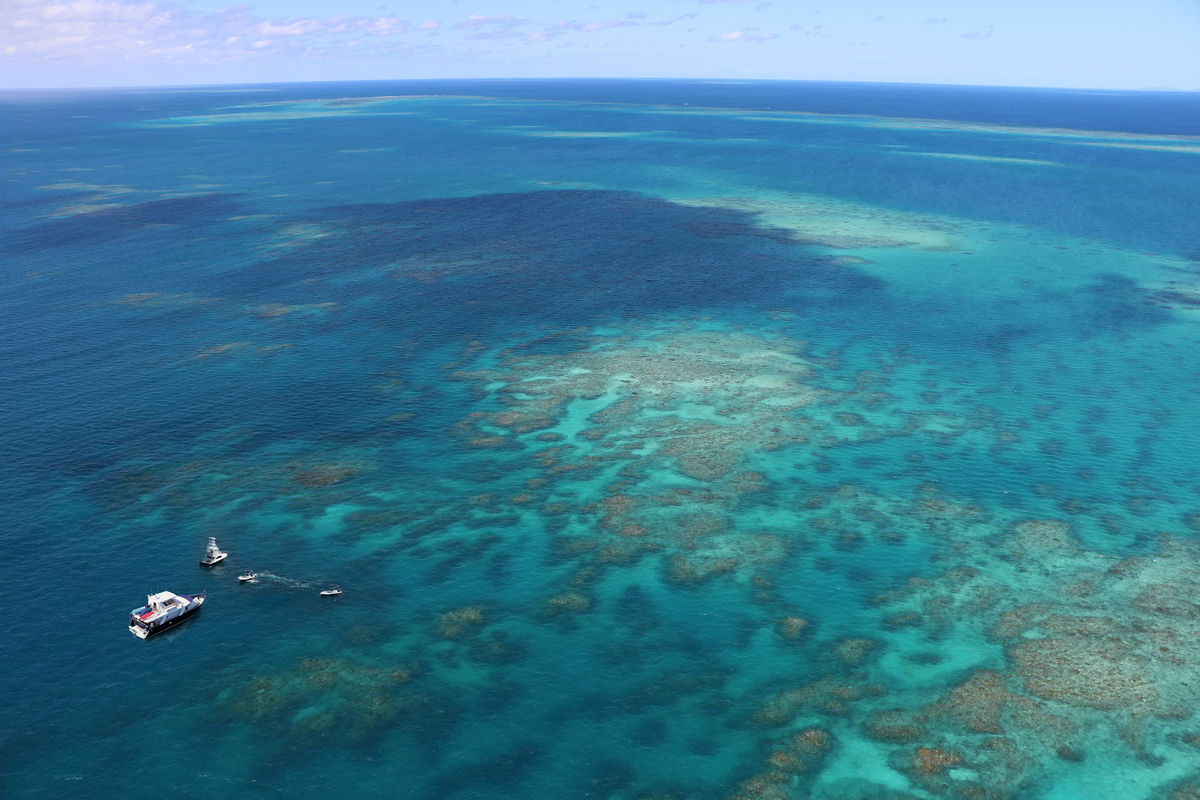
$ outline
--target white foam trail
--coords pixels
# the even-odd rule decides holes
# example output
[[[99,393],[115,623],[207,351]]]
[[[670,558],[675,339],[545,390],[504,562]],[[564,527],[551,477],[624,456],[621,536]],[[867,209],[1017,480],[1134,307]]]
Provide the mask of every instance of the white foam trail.
[[[277,583],[293,588],[302,589],[308,589],[313,588],[319,584],[277,575],[267,572],[257,572],[254,579],[247,582],[252,583],[258,583],[263,581]]]

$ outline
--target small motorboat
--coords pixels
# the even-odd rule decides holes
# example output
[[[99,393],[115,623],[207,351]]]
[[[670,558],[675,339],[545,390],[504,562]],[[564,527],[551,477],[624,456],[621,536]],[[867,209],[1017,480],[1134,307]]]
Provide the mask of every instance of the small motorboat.
[[[187,595],[179,595],[169,592],[161,592],[147,596],[147,604],[130,612],[129,629],[135,636],[144,639],[178,625],[198,611],[206,598],[206,592],[191,596]]]
[[[210,537],[205,556],[199,563],[204,566],[212,566],[222,561],[227,558],[228,553],[220,550],[217,545],[214,537]]]
[[[332,584],[329,589],[324,590],[320,592],[320,595],[326,597],[333,596],[337,596],[341,594],[342,590],[336,584]]]
[[[254,581],[257,577],[257,573],[248,570],[240,576],[239,574],[238,580],[241,582],[250,582]]]

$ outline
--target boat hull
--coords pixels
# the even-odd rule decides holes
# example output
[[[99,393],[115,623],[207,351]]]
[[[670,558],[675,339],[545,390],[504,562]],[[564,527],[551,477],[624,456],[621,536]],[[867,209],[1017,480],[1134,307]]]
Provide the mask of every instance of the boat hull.
[[[210,560],[206,558],[200,561],[199,560],[199,564],[205,566],[213,566],[223,561],[227,558],[227,554],[223,554],[218,557]]]
[[[146,639],[173,628],[189,619],[199,611],[203,603],[203,598],[198,604],[194,607],[185,611],[176,617],[154,626],[145,628],[132,623],[128,626],[130,631],[139,638]]]

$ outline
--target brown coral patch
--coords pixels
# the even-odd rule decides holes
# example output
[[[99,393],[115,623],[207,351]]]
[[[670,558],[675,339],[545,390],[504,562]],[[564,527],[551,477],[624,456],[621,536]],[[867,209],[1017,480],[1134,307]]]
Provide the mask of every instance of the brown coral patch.
[[[971,675],[966,681],[951,689],[941,700],[925,709],[923,717],[945,719],[971,732],[1000,734],[1004,732],[1001,723],[1001,715],[1005,707],[1015,696],[1008,692],[999,673],[988,670],[982,670]]]
[[[1049,613],[1053,609],[1050,605],[1042,603],[1033,603],[1024,605],[1004,613],[990,629],[988,633],[991,638],[1003,641],[1019,637],[1024,631],[1033,626],[1035,620],[1041,616]]]
[[[792,642],[798,642],[804,638],[811,624],[808,620],[797,616],[786,616],[779,620],[777,627],[779,634],[785,639]]]
[[[361,741],[400,721],[403,716],[418,715],[426,721],[438,711],[428,698],[402,690],[412,679],[412,666],[399,664],[371,665],[340,658],[304,658],[296,667],[269,675],[251,678],[234,688],[229,699],[222,707],[234,716],[248,718],[274,735],[289,736],[294,745],[325,743],[324,737],[336,729],[338,741],[350,742]],[[315,713],[298,713],[316,707],[322,709]]]
[[[785,772],[774,770],[757,774],[740,782],[730,800],[791,800],[791,795],[787,788],[787,784],[790,780],[790,775]]]
[[[547,615],[553,616],[563,612],[578,613],[586,613],[592,608],[591,600],[584,594],[577,592],[570,592],[550,598],[544,603],[544,609]]]
[[[834,656],[843,663],[851,667],[858,667],[868,658],[875,648],[876,642],[870,639],[856,638],[849,638],[839,641],[834,648]]]
[[[813,727],[804,729],[792,738],[790,744],[794,751],[809,757],[824,755],[830,751],[834,744],[834,738],[829,732],[821,728]]]
[[[1028,692],[1043,698],[1101,710],[1124,708],[1148,710],[1154,707],[1158,698],[1156,686],[1148,672],[1145,660],[1116,645],[1066,639],[1039,639],[1020,643],[1010,648],[1009,653]]]
[[[732,572],[739,566],[739,560],[731,556],[715,557],[708,557],[692,555],[675,555],[670,559],[668,567],[668,575],[673,582],[683,584],[693,584],[700,583],[719,575]]]
[[[1067,523],[1059,520],[1033,520],[1018,524],[1013,530],[1007,541],[1008,548],[1013,555],[1020,557],[1038,557],[1052,554],[1066,556],[1072,556],[1080,554],[1080,548]]]
[[[1190,800],[1200,800],[1200,775],[1192,779],[1183,781],[1170,786],[1155,796],[1154,800]]]
[[[363,470],[360,466],[341,463],[327,463],[304,467],[293,467],[290,480],[306,488],[318,488],[341,483],[359,474]]]
[[[788,772],[801,773],[806,771],[807,766],[799,756],[785,750],[779,750],[771,753],[766,760],[767,766],[775,770],[780,770]]]
[[[883,624],[890,629],[898,629],[906,627],[915,627],[924,624],[924,619],[920,614],[913,612],[907,612],[889,617],[883,620]]]
[[[1180,619],[1193,620],[1200,619],[1200,606],[1191,601],[1197,596],[1194,590],[1170,585],[1156,585],[1148,588],[1134,599],[1133,606],[1141,611]]]
[[[469,606],[450,611],[440,616],[437,625],[440,635],[449,639],[461,638],[476,631],[485,619],[485,609],[481,606]]]
[[[867,734],[872,738],[878,741],[893,743],[913,743],[924,739],[928,733],[925,727],[915,721],[913,717],[901,710],[874,712],[864,723]]]
[[[612,493],[603,499],[600,504],[604,513],[601,519],[601,526],[610,528],[618,525],[620,517],[632,511],[636,506],[635,500],[630,496],[619,493]]]
[[[809,727],[783,741],[766,759],[767,766],[773,771],[782,771],[799,775],[815,775],[819,770],[822,762],[835,745],[835,738],[823,728]]]
[[[716,481],[728,475],[740,460],[739,453],[721,450],[715,451],[703,451],[691,452],[680,456],[677,460],[679,470],[682,474],[700,481],[709,482]]]
[[[852,703],[867,697],[876,697],[886,692],[882,686],[835,680],[831,678],[824,678],[815,682],[779,692],[752,714],[752,720],[759,725],[774,727],[783,725],[790,721],[803,710],[807,709],[839,716],[849,715]]]
[[[956,750],[921,747],[915,751],[913,765],[920,774],[939,774],[963,763],[964,759]]]
[[[529,432],[540,429],[554,427],[555,421],[539,414],[520,411],[509,411],[496,414],[491,417],[491,422],[500,427],[509,428],[517,432]]]
[[[698,545],[701,540],[725,531],[728,527],[728,522],[722,515],[715,513],[702,511],[691,513],[685,513],[675,519],[673,527],[676,536],[686,545]]]

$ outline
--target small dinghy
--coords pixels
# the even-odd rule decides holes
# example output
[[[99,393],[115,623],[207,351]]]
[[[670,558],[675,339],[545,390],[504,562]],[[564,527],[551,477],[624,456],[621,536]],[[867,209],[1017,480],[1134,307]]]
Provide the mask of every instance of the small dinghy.
[[[331,596],[336,596],[341,595],[342,591],[336,584],[332,584],[329,589],[324,590],[320,592],[320,595],[328,597]]]
[[[239,574],[238,580],[241,582],[250,582],[254,581],[257,577],[257,573],[248,570],[240,576]]]
[[[227,558],[228,553],[220,550],[217,545],[214,538],[210,536],[205,556],[199,563],[205,566],[212,566],[222,561]]]
[[[171,628],[187,619],[199,610],[206,598],[205,592],[195,595],[179,595],[169,592],[161,592],[148,596],[146,605],[130,612],[129,629],[135,636],[144,639]]]

